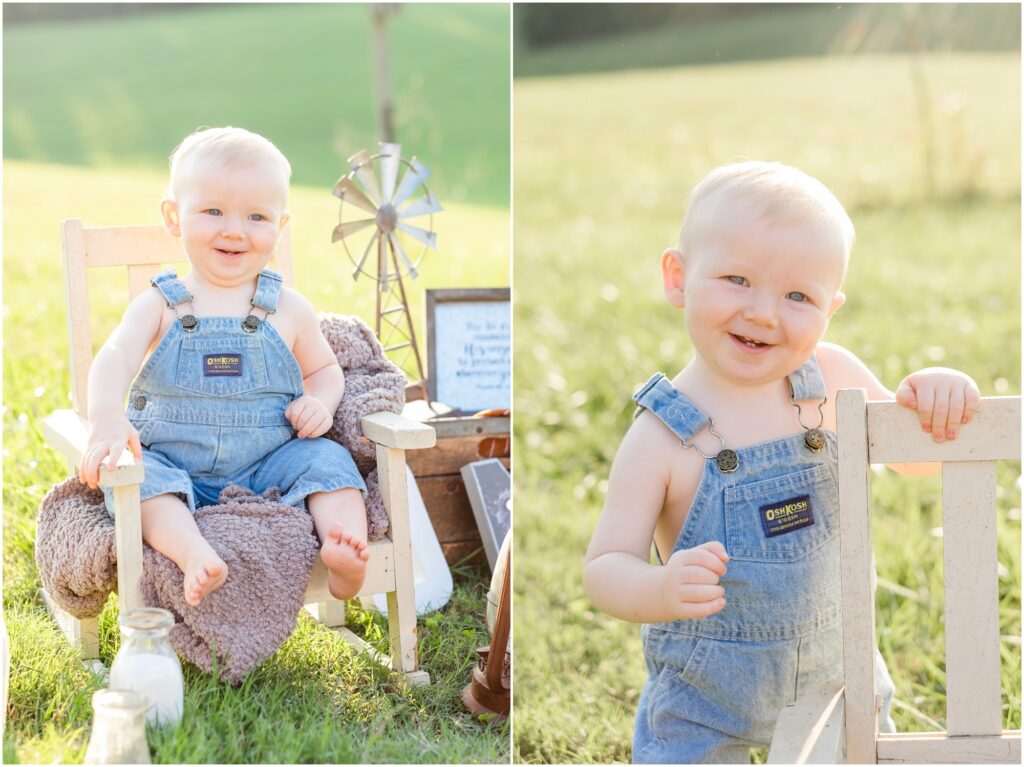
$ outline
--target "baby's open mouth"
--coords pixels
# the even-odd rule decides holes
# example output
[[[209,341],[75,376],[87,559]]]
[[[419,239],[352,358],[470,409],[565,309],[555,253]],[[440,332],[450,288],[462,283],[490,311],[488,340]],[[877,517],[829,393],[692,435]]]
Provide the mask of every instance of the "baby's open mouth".
[[[222,254],[232,256],[239,255],[245,251],[239,251],[222,249],[218,248],[217,250]]]
[[[771,345],[769,343],[760,342],[750,338],[736,334],[731,334],[736,340],[751,348],[759,348]]]

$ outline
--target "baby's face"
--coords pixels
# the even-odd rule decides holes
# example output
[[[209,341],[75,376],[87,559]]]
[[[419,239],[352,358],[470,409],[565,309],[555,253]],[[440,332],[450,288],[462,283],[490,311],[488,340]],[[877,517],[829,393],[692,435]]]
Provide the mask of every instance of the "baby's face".
[[[666,291],[671,302],[684,308],[688,332],[699,356],[722,380],[747,385],[760,385],[783,378],[803,364],[815,350],[833,314],[845,300],[840,290],[844,272],[844,251],[838,233],[816,222],[775,223],[758,220],[743,223],[741,218],[730,226],[718,226],[687,253],[667,252],[664,262],[675,258],[680,265],[678,276],[682,281],[675,292],[670,291],[670,273],[666,271]]]
[[[288,216],[285,208],[287,201],[287,181],[283,172],[270,161],[238,162],[211,161],[207,159],[194,161],[180,169],[175,180],[174,199],[165,200],[162,206],[166,226],[171,233],[182,238],[184,248],[195,274],[208,283],[221,287],[229,287],[251,281],[269,263]]]

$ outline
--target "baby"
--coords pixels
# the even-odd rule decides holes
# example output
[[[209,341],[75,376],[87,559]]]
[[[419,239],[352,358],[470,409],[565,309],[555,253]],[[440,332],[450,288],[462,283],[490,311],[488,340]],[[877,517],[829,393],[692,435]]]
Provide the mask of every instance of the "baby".
[[[621,619],[641,623],[648,679],[640,698],[631,753],[636,763],[748,762],[750,746],[768,746],[780,708],[806,691],[842,680],[835,405],[838,388],[864,388],[870,400],[892,399],[917,412],[922,427],[937,441],[951,440],[976,411],[981,395],[970,377],[951,369],[930,368],[908,375],[893,394],[848,350],[821,340],[833,315],[846,300],[841,290],[854,237],[853,223],[826,186],[796,169],[776,163],[746,162],[718,167],[693,189],[678,248],[666,249],[661,260],[664,290],[670,305],[682,310],[695,356],[673,379],[656,373],[634,396],[639,411],[612,465],[605,506],[587,552],[584,578],[588,595],[602,610]],[[895,729],[887,715],[893,685],[876,650],[876,681],[885,701],[878,722],[883,732]],[[915,477],[935,473],[940,464],[902,464],[891,468]],[[649,564],[652,540],[659,565]]]
[[[192,515],[197,507],[218,503],[219,492],[232,482],[260,493],[273,485],[280,488],[284,504],[308,507],[322,544],[321,556],[329,571],[329,589],[339,600],[355,596],[364,580],[369,556],[364,501],[365,485],[348,450],[325,437],[344,392],[344,375],[321,331],[313,306],[297,292],[283,286],[279,274],[266,269],[289,217],[287,205],[291,167],[271,141],[245,130],[230,127],[195,131],[171,155],[169,191],[160,206],[167,232],[180,239],[191,268],[181,279],[171,270],[162,273],[128,306],[123,319],[96,355],[89,376],[88,416],[91,427],[78,477],[95,488],[101,463],[112,469],[126,448],[143,461],[146,476],[141,488],[142,539],[182,569],[185,600],[194,606],[225,582],[229,568],[202,536]],[[108,508],[112,508],[112,490],[105,490]]]

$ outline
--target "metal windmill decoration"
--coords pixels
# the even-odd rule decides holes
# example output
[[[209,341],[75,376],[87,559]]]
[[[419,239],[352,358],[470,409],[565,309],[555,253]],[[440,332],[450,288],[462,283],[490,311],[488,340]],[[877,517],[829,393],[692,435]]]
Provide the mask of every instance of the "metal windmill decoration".
[[[431,171],[414,157],[408,161],[401,156],[401,145],[394,143],[381,143],[379,152],[374,155],[363,149],[347,159],[351,170],[337,182],[332,193],[341,200],[338,224],[333,231],[332,242],[341,241],[354,267],[352,274],[355,281],[361,274],[378,282],[375,331],[386,353],[406,349],[397,364],[403,367],[411,352],[421,381],[426,380],[404,286],[403,277],[417,278],[418,268],[428,249],[436,250],[436,235],[433,229],[433,214],[444,210],[425,185]],[[430,216],[426,228],[411,224],[407,220]]]

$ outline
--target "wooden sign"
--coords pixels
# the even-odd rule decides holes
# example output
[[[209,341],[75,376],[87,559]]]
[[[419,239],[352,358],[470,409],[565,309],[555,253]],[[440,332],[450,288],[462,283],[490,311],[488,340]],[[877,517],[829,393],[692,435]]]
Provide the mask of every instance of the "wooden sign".
[[[484,546],[489,565],[494,569],[501,544],[510,530],[511,518],[510,502],[511,498],[511,476],[499,460],[494,458],[467,464],[460,469],[470,502]]]
[[[487,288],[483,289],[461,289],[427,290],[428,380],[428,393],[431,400],[442,403],[461,413],[471,413],[488,409],[507,409],[511,407],[511,316],[510,293],[509,288]]]

